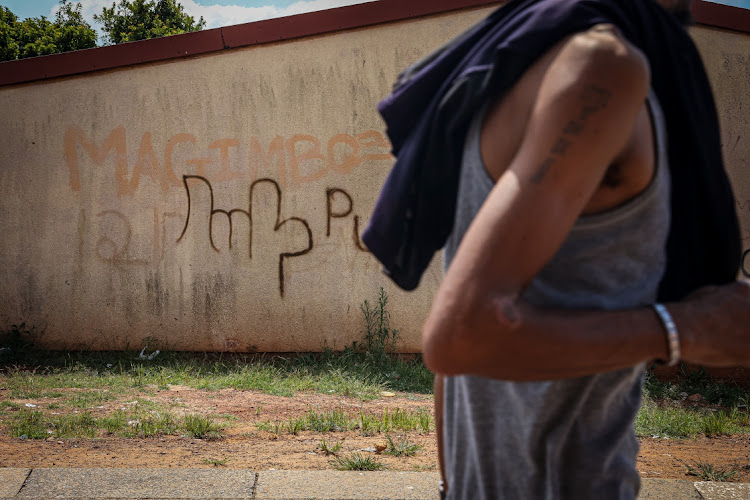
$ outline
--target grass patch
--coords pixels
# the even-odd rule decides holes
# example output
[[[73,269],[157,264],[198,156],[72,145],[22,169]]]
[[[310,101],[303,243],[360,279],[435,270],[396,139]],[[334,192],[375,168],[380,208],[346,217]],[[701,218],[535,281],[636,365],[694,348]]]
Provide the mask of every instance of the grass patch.
[[[386,467],[376,459],[370,456],[355,452],[343,457],[338,456],[330,462],[337,470],[354,471],[377,471],[382,470]]]
[[[704,481],[709,481],[722,482],[727,481],[737,474],[739,472],[736,468],[728,469],[730,470],[716,468],[711,463],[698,463],[694,465],[687,465],[687,474],[691,476],[695,476]]]
[[[389,435],[385,435],[388,443],[386,449],[382,452],[385,454],[392,455],[398,457],[408,457],[416,455],[417,453],[422,447],[417,444],[409,442],[406,437],[397,442]]]
[[[23,439],[44,439],[48,437],[49,424],[42,411],[30,411],[23,408],[11,424],[10,429],[10,436],[17,437]]]
[[[189,436],[200,439],[216,438],[220,435],[221,427],[212,420],[212,419],[195,414],[189,414],[184,417],[184,429]]]
[[[211,419],[197,415],[187,415],[182,419],[178,419],[169,412],[138,409],[129,413],[119,410],[106,417],[95,417],[89,411],[64,415],[48,415],[39,410],[29,410],[24,408],[6,417],[11,436],[25,439],[66,438],[91,438],[104,434],[113,435],[128,438],[146,438],[155,436],[184,434],[195,438],[210,439],[219,437],[222,428]]]
[[[750,432],[750,413],[748,413],[748,402],[750,398],[748,392],[733,381],[716,381],[707,376],[703,370],[687,371],[684,366],[676,381],[660,382],[648,371],[645,382],[643,403],[636,419],[636,431],[638,435],[678,438],[689,438],[701,435],[713,437]],[[702,396],[694,400],[688,398],[696,394]]]
[[[81,389],[81,393],[74,396],[67,395],[72,406],[83,408],[93,406],[124,394],[136,394],[177,385],[212,391],[230,388],[241,390],[256,390],[275,395],[292,396],[299,391],[306,391],[354,397],[365,400],[376,399],[382,391],[432,394],[433,377],[419,357],[408,359],[397,356],[388,356],[376,359],[366,353],[349,349],[343,352],[328,352],[286,356],[264,355],[237,355],[226,357],[219,354],[164,353],[152,361],[136,360],[134,353],[66,353],[34,351],[28,355],[25,364],[0,367],[0,380],[12,399],[58,398],[65,396],[61,390]]]
[[[308,410],[304,416],[280,422],[265,421],[257,423],[256,426],[259,430],[271,432],[278,435],[285,430],[290,434],[296,435],[303,431],[310,431],[320,433],[340,432],[357,430],[363,435],[371,435],[396,431],[424,431],[432,427],[432,416],[426,410],[409,411],[397,408],[393,411],[386,410],[378,414],[372,414],[361,412],[357,415],[353,416],[348,415],[341,409],[320,412],[316,410]]]
[[[326,439],[321,440],[318,447],[326,456],[337,455],[341,451],[342,445],[342,441],[337,441],[332,444],[328,443]]]

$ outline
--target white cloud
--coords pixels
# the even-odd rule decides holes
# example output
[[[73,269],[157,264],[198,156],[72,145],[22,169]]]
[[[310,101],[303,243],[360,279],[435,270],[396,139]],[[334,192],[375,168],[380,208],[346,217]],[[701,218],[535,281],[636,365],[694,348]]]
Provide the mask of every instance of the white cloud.
[[[285,7],[278,7],[272,4],[258,7],[249,7],[238,5],[202,5],[193,0],[179,0],[184,8],[185,12],[197,20],[202,16],[205,20],[207,29],[256,21],[350,5],[367,2],[373,0],[302,0]],[[110,7],[114,0],[73,0],[81,3],[83,16],[99,32],[99,25],[94,23],[93,14],[99,14],[104,7]],[[54,6],[49,15],[54,16],[59,7]]]

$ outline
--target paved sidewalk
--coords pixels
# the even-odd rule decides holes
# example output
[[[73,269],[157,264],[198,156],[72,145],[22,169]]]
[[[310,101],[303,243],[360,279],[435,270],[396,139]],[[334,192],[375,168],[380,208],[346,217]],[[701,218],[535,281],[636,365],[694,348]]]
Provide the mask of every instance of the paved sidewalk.
[[[438,473],[402,472],[273,471],[254,472],[242,470],[221,469],[31,469],[0,468],[0,499],[207,499],[342,500],[347,499],[434,500],[438,498],[436,487]],[[670,480],[644,479],[642,492],[639,499],[692,500],[750,500],[750,484],[713,483]]]

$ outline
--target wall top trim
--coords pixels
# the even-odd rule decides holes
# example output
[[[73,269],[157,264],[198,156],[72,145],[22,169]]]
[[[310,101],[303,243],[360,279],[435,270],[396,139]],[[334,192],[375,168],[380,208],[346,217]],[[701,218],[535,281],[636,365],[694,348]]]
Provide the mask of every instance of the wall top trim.
[[[206,54],[231,49],[287,40],[444,13],[457,10],[503,4],[498,0],[381,0],[361,4],[273,19],[141,41],[6,62],[0,62],[0,87],[103,70]],[[708,1],[694,0],[693,11],[698,23],[746,32],[750,33],[750,10],[722,5]]]
[[[699,23],[724,28],[750,33],[750,9],[731,6],[709,1],[699,0],[694,0],[692,9],[694,16]]]
[[[361,4],[237,25],[147,40],[0,63],[0,86],[18,84],[103,70],[206,54],[219,51],[311,36],[443,13],[457,10],[502,4],[497,0],[382,0]]]

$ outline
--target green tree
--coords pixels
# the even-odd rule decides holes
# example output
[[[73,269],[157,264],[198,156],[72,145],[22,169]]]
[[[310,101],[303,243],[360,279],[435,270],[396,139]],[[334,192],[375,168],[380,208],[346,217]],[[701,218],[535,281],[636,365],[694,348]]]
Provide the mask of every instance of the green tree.
[[[94,19],[102,24],[106,43],[114,44],[171,35],[200,30],[206,25],[202,17],[196,22],[194,18],[184,13],[183,8],[176,0],[120,0],[119,4],[113,3],[109,9],[105,7],[100,15],[94,15]]]
[[[80,3],[73,4],[68,0],[61,0],[59,9],[53,22],[49,20],[44,16],[37,18],[28,18],[22,21],[6,7],[0,7],[0,60],[11,60],[95,47],[97,38],[95,30],[83,19]]]
[[[14,60],[18,58],[19,52],[19,47],[17,39],[17,28],[18,20],[17,16],[6,7],[0,5],[0,61]]]

